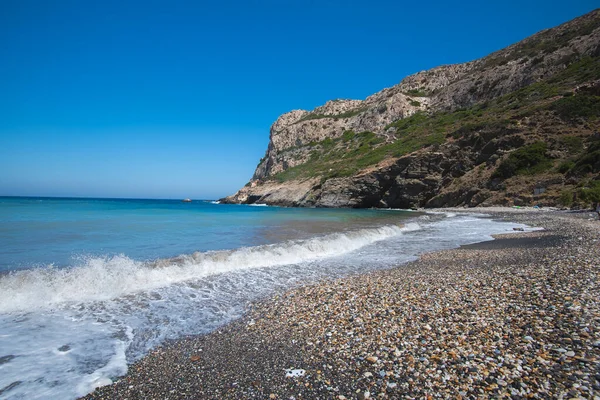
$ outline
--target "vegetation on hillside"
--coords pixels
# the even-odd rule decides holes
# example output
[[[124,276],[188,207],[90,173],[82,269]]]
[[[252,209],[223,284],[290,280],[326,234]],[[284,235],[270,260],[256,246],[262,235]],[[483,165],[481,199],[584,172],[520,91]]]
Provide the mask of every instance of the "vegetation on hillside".
[[[405,96],[406,95],[414,97],[425,97],[430,96],[430,93],[428,93],[424,90],[420,88],[416,88],[418,89],[411,89],[405,92]]]
[[[366,108],[362,107],[354,109],[341,113],[337,114],[327,114],[309,113],[294,123],[297,124],[304,121],[311,120],[328,118],[336,120],[341,119],[349,118],[359,114],[366,110]]]
[[[289,168],[271,177],[282,182],[299,178],[320,177],[323,181],[333,177],[351,176],[388,158],[397,158],[416,151],[454,141],[476,132],[487,140],[526,131],[522,124],[532,118],[572,127],[587,123],[597,123],[600,115],[600,94],[597,86],[574,88],[583,83],[600,79],[600,59],[596,57],[583,57],[548,79],[536,83],[496,99],[466,109],[430,114],[419,112],[407,118],[396,121],[386,127],[384,136],[369,132],[345,131],[341,137],[311,143],[301,147],[310,152],[310,160],[300,165]],[[576,135],[558,135],[550,142],[542,141],[537,135],[525,135],[526,145],[507,154],[494,165],[480,166],[479,171],[483,168],[492,168],[491,179],[506,180],[516,176],[533,176],[550,172],[577,177],[600,172],[600,140],[594,142]],[[596,198],[598,187],[597,181],[561,194],[564,201],[570,196],[578,202]],[[353,110],[337,116],[308,115],[304,119],[348,117],[363,110]],[[417,92],[409,94],[417,97]]]
[[[492,54],[484,59],[480,69],[487,69],[496,66],[506,64],[511,61],[520,59],[524,61],[532,60],[533,63],[541,62],[544,55],[549,54],[568,44],[574,38],[588,35],[594,31],[599,25],[599,20],[593,20],[582,24],[575,24],[558,35],[553,31],[548,31],[542,32],[519,43],[509,48],[508,51],[502,51]]]
[[[491,177],[508,178],[518,174],[528,174],[530,175],[543,172],[549,168],[552,164],[551,160],[546,156],[547,148],[546,142],[538,141],[520,148],[511,153],[507,158],[502,161]]]
[[[563,190],[560,195],[558,203],[565,207],[571,207],[574,205],[586,206],[595,204],[600,202],[600,181],[596,180],[585,180],[578,185],[577,187]]]

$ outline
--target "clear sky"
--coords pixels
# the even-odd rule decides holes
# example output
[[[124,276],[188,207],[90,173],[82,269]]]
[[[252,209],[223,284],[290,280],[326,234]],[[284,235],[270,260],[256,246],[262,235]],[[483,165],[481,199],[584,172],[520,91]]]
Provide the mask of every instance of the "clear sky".
[[[443,64],[466,62],[489,54],[545,28],[552,27],[595,9],[596,0],[493,1],[265,0],[216,1],[0,0],[0,195],[172,198],[216,198],[233,193],[248,181],[268,144],[270,126],[279,115],[293,109],[311,109],[337,97],[360,99],[399,82],[404,76]]]

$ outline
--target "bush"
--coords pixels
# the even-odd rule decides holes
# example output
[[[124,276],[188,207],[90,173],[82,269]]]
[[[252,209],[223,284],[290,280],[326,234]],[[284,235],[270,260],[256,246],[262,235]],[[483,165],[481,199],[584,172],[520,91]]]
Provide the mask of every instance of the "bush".
[[[565,207],[569,207],[572,205],[573,201],[573,192],[568,190],[565,190],[561,192],[559,199],[559,204],[560,204]]]
[[[508,178],[518,174],[532,174],[540,172],[546,167],[548,166],[550,160],[546,157],[547,145],[543,142],[539,141],[518,149],[513,152],[504,160],[501,163],[492,176],[494,178]]]
[[[369,131],[365,131],[358,134],[357,135],[361,143],[365,144],[372,147],[383,142],[385,140],[374,133]]]
[[[355,137],[355,132],[351,130],[348,130],[343,132],[342,139],[345,142],[347,142],[351,140]]]
[[[408,90],[405,94],[416,97],[426,97],[430,95],[425,91],[421,89],[410,89],[412,90]]]
[[[575,154],[580,152],[583,148],[583,141],[581,137],[571,135],[567,135],[559,138],[559,143],[571,154]]]
[[[325,149],[329,149],[334,146],[334,141],[330,138],[329,137],[320,142],[323,148]]]
[[[587,94],[578,94],[574,96],[564,97],[554,102],[551,107],[561,118],[568,121],[572,121],[581,118],[597,118],[600,114],[600,96],[596,96]]]
[[[575,165],[576,164],[572,161],[564,161],[566,162],[562,162],[557,169],[558,171],[559,172],[564,174],[570,171]]]
[[[578,198],[585,204],[589,204],[593,205],[600,202],[600,181],[593,181],[586,187],[580,188],[578,191]]]
[[[583,155],[576,159],[575,164],[571,170],[571,173],[578,175],[583,175],[587,173],[594,173],[600,171],[600,141],[596,141],[591,145]]]

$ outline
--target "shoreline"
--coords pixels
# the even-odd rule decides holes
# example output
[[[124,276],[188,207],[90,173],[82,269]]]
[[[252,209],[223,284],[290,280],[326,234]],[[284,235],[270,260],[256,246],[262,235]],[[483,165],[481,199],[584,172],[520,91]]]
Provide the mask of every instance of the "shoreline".
[[[498,235],[495,240],[422,255],[418,260],[390,269],[302,286],[252,305],[245,316],[209,334],[184,338],[163,345],[129,367],[129,372],[111,385],[102,387],[84,397],[88,399],[128,398],[335,398],[409,398],[561,396],[591,398],[600,395],[600,378],[595,370],[600,367],[600,293],[598,282],[600,266],[600,223],[587,220],[588,215],[543,210],[474,208],[434,210],[461,213],[483,213],[498,219],[545,227],[543,231]],[[305,371],[302,376],[286,378],[286,369]]]

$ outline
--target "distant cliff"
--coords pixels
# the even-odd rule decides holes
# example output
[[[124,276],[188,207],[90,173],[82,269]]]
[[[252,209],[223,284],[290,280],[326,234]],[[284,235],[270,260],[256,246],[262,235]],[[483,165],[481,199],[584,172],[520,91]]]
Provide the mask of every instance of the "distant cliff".
[[[550,205],[589,201],[600,189],[600,9],[552,29],[540,32],[522,41],[481,59],[462,64],[442,66],[406,77],[397,85],[383,90],[363,100],[333,100],[311,111],[295,110],[280,116],[271,127],[269,145],[250,182],[235,194],[221,201],[237,203],[261,203],[292,206],[352,207],[396,207],[400,208],[504,204],[537,204]]]

